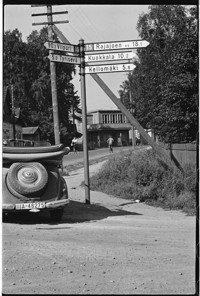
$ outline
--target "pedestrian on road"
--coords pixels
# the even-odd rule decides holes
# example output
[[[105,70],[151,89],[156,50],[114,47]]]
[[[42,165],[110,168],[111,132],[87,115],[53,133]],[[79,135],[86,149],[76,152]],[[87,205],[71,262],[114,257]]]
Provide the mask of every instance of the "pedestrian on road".
[[[109,149],[109,152],[113,153],[113,147],[114,139],[110,136],[107,141]]]
[[[76,137],[74,137],[72,141],[71,145],[73,149],[74,153],[78,153],[77,152],[78,148],[77,150],[78,146],[78,141]]]

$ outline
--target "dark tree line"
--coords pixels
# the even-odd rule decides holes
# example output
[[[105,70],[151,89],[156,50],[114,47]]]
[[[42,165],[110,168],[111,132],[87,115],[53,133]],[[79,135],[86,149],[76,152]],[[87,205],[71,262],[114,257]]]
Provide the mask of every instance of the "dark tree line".
[[[43,28],[40,32],[34,30],[27,39],[27,42],[23,42],[21,33],[16,28],[13,32],[7,30],[4,34],[3,51],[3,81],[5,86],[13,85],[15,104],[15,108],[20,107],[20,119],[24,127],[25,126],[39,126],[41,130],[43,140],[49,140],[53,145],[54,141],[53,114],[52,109],[51,83],[50,76],[50,63],[48,58],[49,52],[44,46],[44,44],[48,39],[47,28]],[[61,63],[56,63],[57,91],[59,115],[60,131],[61,142],[68,146],[73,136],[73,128],[69,117],[73,107],[74,113],[81,113],[80,106],[80,100],[71,81],[73,72],[75,75],[75,67],[72,65]]]
[[[137,29],[142,40],[148,40],[150,44],[147,48],[137,50],[138,59],[135,63],[136,67],[133,72],[129,74],[127,80],[122,83],[119,93],[122,101],[128,109],[133,106],[135,110],[135,116],[142,126],[147,129],[151,128],[161,141],[177,143],[184,142],[191,142],[196,140],[198,128],[198,28],[197,7],[187,9],[183,6],[179,5],[153,5],[149,7],[148,13],[142,14],[139,18],[137,25]],[[129,95],[131,91],[133,103],[131,104]]]

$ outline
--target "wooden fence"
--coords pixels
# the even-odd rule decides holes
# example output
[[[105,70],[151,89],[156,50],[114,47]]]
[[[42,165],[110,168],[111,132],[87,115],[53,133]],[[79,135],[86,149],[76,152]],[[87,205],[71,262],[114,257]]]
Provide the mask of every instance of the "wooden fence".
[[[197,145],[196,143],[192,143],[174,144],[165,144],[161,142],[158,142],[158,145],[162,148],[166,150],[171,159],[173,158],[173,159],[177,160],[180,165],[182,166],[187,163],[191,163],[196,164],[197,158]]]

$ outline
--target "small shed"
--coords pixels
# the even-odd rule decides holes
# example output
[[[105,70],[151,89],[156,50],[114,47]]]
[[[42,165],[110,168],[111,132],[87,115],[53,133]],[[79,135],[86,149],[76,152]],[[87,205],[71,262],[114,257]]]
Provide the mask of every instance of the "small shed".
[[[41,132],[38,126],[34,127],[23,127],[22,130],[22,135],[24,140],[39,141],[40,141],[40,138]]]

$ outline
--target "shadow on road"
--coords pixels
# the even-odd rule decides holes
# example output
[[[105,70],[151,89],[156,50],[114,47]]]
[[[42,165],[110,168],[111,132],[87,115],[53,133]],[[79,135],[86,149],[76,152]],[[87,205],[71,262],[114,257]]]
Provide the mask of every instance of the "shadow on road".
[[[106,207],[99,204],[87,204],[75,201],[71,201],[69,206],[66,210],[62,220],[62,223],[78,223],[82,222],[99,220],[104,219],[108,217],[118,216],[133,215],[142,215],[140,214],[135,212],[131,212],[120,209],[119,208],[109,209]]]
[[[70,204],[65,209],[62,220],[56,223],[51,221],[50,216],[48,211],[46,211],[35,213],[28,212],[14,213],[10,213],[4,217],[3,221],[4,223],[27,224],[51,224],[51,225],[67,223],[81,223],[90,221],[94,221],[104,219],[108,217],[120,216],[129,215],[143,215],[139,213],[126,211],[118,208],[110,209],[98,204],[87,204],[80,202],[74,201],[70,201]]]

